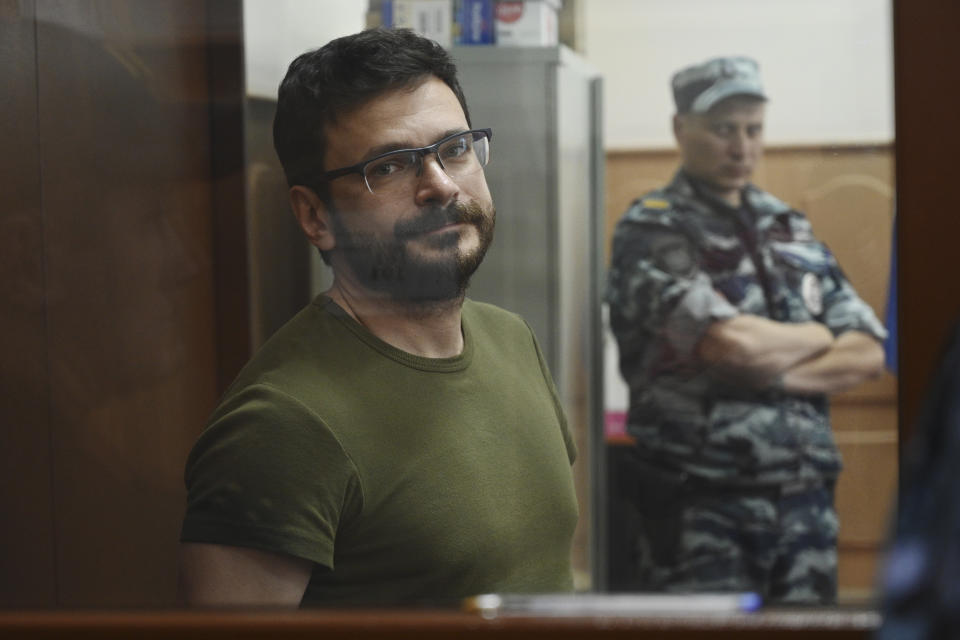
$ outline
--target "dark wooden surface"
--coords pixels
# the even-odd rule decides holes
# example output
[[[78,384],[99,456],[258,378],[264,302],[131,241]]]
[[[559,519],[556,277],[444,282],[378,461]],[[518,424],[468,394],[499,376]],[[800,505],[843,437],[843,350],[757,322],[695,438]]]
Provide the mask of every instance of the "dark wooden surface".
[[[50,365],[49,378],[57,595],[58,606],[161,604],[173,602],[176,543],[183,506],[182,471],[184,458],[216,397],[210,168],[211,164],[203,4],[186,2],[84,2],[41,0],[36,3],[39,145],[42,168],[40,188],[45,235],[47,330]]]
[[[774,611],[756,614],[678,617],[621,617],[533,618],[515,617],[486,620],[474,614],[440,610],[406,611],[372,610],[367,611],[307,612],[124,612],[116,613],[76,612],[0,614],[0,638],[46,638],[57,637],[110,639],[119,638],[157,639],[172,638],[238,639],[355,638],[417,639],[454,637],[537,638],[665,638],[677,640],[708,637],[712,640],[802,638],[814,636],[819,640],[867,640],[879,621],[874,612],[856,610]]]
[[[211,209],[213,228],[214,296],[218,321],[216,334],[218,394],[223,392],[250,357],[252,350],[250,291],[248,279],[249,257],[247,216],[244,95],[245,91],[244,58],[241,3],[231,0],[206,0],[205,5],[205,28],[196,41],[202,42],[206,63],[206,103],[209,113],[208,142],[210,151]],[[278,216],[288,211],[276,211]]]
[[[3,296],[2,421],[0,448],[2,527],[0,598],[3,606],[157,606],[174,604],[177,538],[184,500],[182,473],[185,458],[218,395],[218,317],[214,291],[231,286],[245,291],[246,272],[235,270],[230,284],[214,281],[214,212],[221,201],[233,210],[231,224],[243,229],[242,176],[239,198],[215,200],[211,144],[207,4],[192,1],[6,0],[0,2],[2,108],[0,172],[4,206],[0,212],[0,292]]]
[[[174,549],[183,500],[181,473],[184,457],[240,351],[223,353],[247,339],[241,326],[227,344],[217,332],[237,319],[236,300],[245,295],[243,245],[223,232],[241,228],[242,212],[222,213],[243,198],[214,196],[210,181],[235,189],[236,159],[214,160],[210,139],[210,73],[206,33],[213,21],[202,2],[0,0],[0,138],[4,142],[0,160],[0,274],[3,402],[0,406],[0,505],[5,523],[0,529],[0,599],[5,607],[143,606],[168,604],[172,598]],[[959,58],[955,27],[960,21],[960,2],[894,0],[899,232],[900,422],[905,436],[913,424],[946,333],[960,311],[960,284],[954,259],[960,228],[951,175],[960,144],[960,97],[950,66]],[[379,621],[376,633],[465,630],[590,633],[599,626],[614,634],[663,627],[676,638],[712,629],[715,637],[744,637],[700,622],[614,621],[481,621],[447,613],[436,618],[360,617],[207,615],[164,613],[45,613],[0,613],[0,633],[40,636],[68,629],[100,637],[152,626],[168,638],[174,629],[232,638],[248,627],[265,637],[328,625],[344,630]],[[819,618],[840,637],[866,637],[863,626],[829,627],[828,618]],[[236,41],[227,43],[224,66],[236,69]],[[234,289],[234,306],[215,303],[224,288]],[[787,624],[775,617],[765,621],[788,635],[796,624]],[[214,255],[213,245],[241,256]],[[724,627],[737,629],[745,622],[726,619]]]
[[[0,4],[0,183],[0,349],[0,488],[0,602],[8,606],[27,606],[54,601],[55,591],[53,544],[53,514],[51,506],[50,440],[47,374],[48,355],[45,326],[44,228],[41,209],[37,109],[36,44],[33,27],[33,2],[2,0]]]
[[[897,213],[898,217],[899,305],[898,310],[900,371],[899,386],[901,443],[908,442],[948,332],[960,315],[960,281],[957,263],[960,222],[956,202],[956,159],[960,151],[960,126],[956,125],[960,107],[960,86],[950,78],[952,67],[960,57],[956,25],[960,23],[960,4],[954,0],[893,0],[894,31]]]

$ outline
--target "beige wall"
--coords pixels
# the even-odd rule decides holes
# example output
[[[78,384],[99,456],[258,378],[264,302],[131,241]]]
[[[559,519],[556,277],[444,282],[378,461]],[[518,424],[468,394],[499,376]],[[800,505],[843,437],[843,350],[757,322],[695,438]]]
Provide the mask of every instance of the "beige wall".
[[[750,55],[758,60],[771,101],[766,130],[768,143],[778,144],[892,141],[893,137],[893,90],[891,0],[723,0],[575,0],[582,5],[578,49],[604,77],[604,111],[605,149],[669,147],[673,144],[669,123],[673,110],[669,87],[670,76],[679,68],[718,55]]]

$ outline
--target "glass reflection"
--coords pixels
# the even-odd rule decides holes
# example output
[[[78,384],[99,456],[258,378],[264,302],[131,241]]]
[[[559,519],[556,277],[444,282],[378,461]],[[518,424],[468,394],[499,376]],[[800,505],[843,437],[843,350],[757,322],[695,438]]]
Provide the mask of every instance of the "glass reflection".
[[[6,450],[21,452],[7,467],[8,486],[32,486],[37,493],[9,492],[3,507],[19,524],[3,537],[14,581],[5,579],[3,605],[117,606],[173,603],[175,530],[182,511],[182,459],[216,397],[215,303],[211,289],[220,286],[212,253],[210,206],[208,130],[205,18],[183,5],[155,10],[153,3],[131,2],[110,5],[38,3],[35,15],[8,3],[0,10],[6,67],[10,91],[21,115],[4,121],[4,139],[23,142],[33,124],[60,123],[16,147],[18,163],[26,166],[31,153],[47,154],[17,186],[8,237],[47,256],[10,295],[9,336],[32,335],[48,312],[53,341],[5,346],[5,387],[18,412],[5,424]],[[609,248],[614,224],[634,198],[668,181],[679,163],[671,136],[668,76],[683,65],[715,55],[747,54],[761,61],[771,97],[765,155],[754,173],[755,183],[809,215],[815,235],[828,244],[855,288],[879,315],[886,303],[892,212],[893,172],[889,5],[879,0],[767,2],[761,0],[687,1],[566,0],[563,13],[577,25],[566,42],[603,77],[605,200],[601,247]],[[310,282],[305,275],[312,254],[300,242],[268,140],[271,100],[286,63],[302,50],[363,27],[367,1],[307,3],[246,2],[247,130],[251,334],[255,347],[325,283],[318,264]],[[887,375],[836,398],[832,411],[833,430],[845,464],[836,492],[839,521],[839,600],[867,599],[896,479],[896,398],[893,378]],[[605,588],[632,549],[617,533],[630,526],[623,493],[616,490],[619,457],[633,445],[622,426],[628,401],[608,334],[604,362],[604,448],[581,447],[581,461],[591,456],[609,463],[609,487],[589,506],[590,486],[605,486],[607,476],[579,474],[585,528],[576,539],[582,588]],[[501,280],[522,279],[529,263],[565,268],[504,235],[493,246],[523,257],[523,268],[498,273]],[[46,190],[44,210],[24,196],[42,173]],[[49,373],[36,356],[46,345],[58,380],[49,397]],[[94,116],[99,128],[92,145],[75,132]],[[5,252],[4,269],[27,271],[18,252]],[[534,93],[541,87],[503,82],[497,92]],[[108,96],[129,82],[138,101]],[[570,368],[553,371],[559,380],[583,374]],[[177,146],[174,160],[150,155]],[[121,136],[113,119],[132,116]],[[241,275],[229,283],[238,290],[245,286]]]
[[[642,591],[758,593],[768,604],[831,604],[836,601],[837,535],[834,489],[841,466],[839,452],[831,438],[828,398],[881,374],[886,332],[868,305],[860,298],[825,245],[817,241],[805,215],[752,184],[753,171],[762,154],[767,97],[756,61],[745,57],[719,57],[681,69],[671,77],[677,112],[672,122],[680,154],[680,168],[668,185],[639,197],[623,216],[615,229],[606,298],[630,399],[626,429],[634,441],[622,469],[622,483],[636,508],[638,525],[626,535],[633,537],[633,570],[623,586]]]
[[[892,123],[889,8],[884,2],[864,2],[816,15],[803,15],[805,7],[744,2],[726,3],[721,11],[694,1],[677,7],[647,1],[634,7],[622,2],[609,14],[587,2],[587,18],[605,27],[603,39],[587,40],[588,57],[606,71],[625,66],[622,60],[649,60],[630,78],[606,72],[608,126],[607,137],[607,235],[635,199],[670,182],[678,166],[693,164],[696,172],[709,174],[710,163],[689,163],[691,150],[707,139],[669,125],[674,109],[668,80],[678,69],[713,56],[746,54],[760,61],[768,103],[764,119],[765,155],[757,164],[751,181],[807,215],[813,235],[826,243],[855,289],[877,317],[885,314],[892,231]],[[839,600],[844,603],[871,598],[876,563],[896,480],[896,399],[893,375],[885,375],[835,396],[832,411],[832,435],[845,461],[836,492],[839,521]],[[611,555],[610,586],[618,590],[638,587],[637,557],[650,549],[634,532],[644,527],[635,507],[640,481],[632,469],[637,448],[656,442],[657,407],[678,407],[682,397],[642,380],[631,395],[616,366],[618,358],[614,336],[607,334],[605,360],[607,453],[610,469],[608,541]],[[686,246],[667,243],[658,248],[661,264],[677,271],[709,258],[717,269],[724,258],[737,262],[737,243],[717,247],[687,264]],[[677,448],[700,442],[695,425],[704,408],[693,404],[673,434]],[[861,64],[846,65],[843,43],[852,38],[867,45]],[[639,24],[630,56],[622,56],[609,42]],[[649,411],[629,433],[625,427],[630,402]],[[814,53],[801,44],[809,28],[822,36],[823,47]],[[702,10],[712,17],[711,29],[698,29],[691,18]],[[621,312],[622,331],[644,334],[638,323],[625,323]],[[858,77],[858,69],[868,61],[881,71]],[[652,198],[651,207],[670,208],[663,198]],[[672,345],[673,364],[679,364],[680,345]],[[794,273],[799,292],[803,290],[803,274]],[[626,368],[635,374],[643,365],[633,361]],[[728,416],[730,426],[747,413]],[[738,154],[750,151],[746,138]],[[741,385],[734,388],[744,395],[749,387]],[[696,374],[683,379],[694,384]]]
[[[839,7],[820,1],[817,13],[801,2],[772,6],[745,0],[726,3],[721,10],[709,2],[584,2],[566,2],[564,13],[573,17],[577,28],[565,32],[565,42],[602,76],[606,175],[602,251],[609,252],[614,225],[634,198],[668,182],[680,163],[670,124],[673,107],[668,79],[679,67],[714,56],[748,54],[761,62],[770,101],[765,121],[765,152],[754,168],[752,182],[806,214],[815,235],[829,247],[860,297],[880,316],[885,311],[892,228],[893,163],[892,148],[892,82],[889,4],[878,0],[866,0]],[[868,601],[873,590],[873,572],[896,479],[896,396],[893,376],[888,374],[836,396],[832,410],[833,437],[845,460],[836,495],[839,522],[839,601]],[[577,537],[582,586],[599,589],[636,588],[623,573],[636,555],[636,541],[623,534],[637,523],[624,487],[624,462],[636,440],[624,428],[629,395],[615,363],[618,358],[612,334],[607,333],[603,358],[603,445],[593,442],[590,454],[603,460],[591,470],[581,472],[577,480],[600,491],[583,490],[581,501],[590,526]],[[487,289],[481,280],[472,293],[516,309],[523,304],[504,287]],[[503,235],[502,230],[491,252],[521,253],[522,249]],[[502,75],[500,85],[517,93],[529,90]],[[817,52],[805,45],[810,31],[819,34]],[[343,34],[355,29],[354,17],[343,19]],[[561,366],[553,371],[560,385],[569,373]],[[265,54],[269,62],[254,62],[262,67],[276,65],[277,55]],[[863,491],[875,478],[883,478],[879,490]],[[314,282],[321,281],[325,273],[315,266]],[[857,51],[851,59],[849,42],[857,42]],[[580,430],[589,429],[590,417],[585,417]],[[497,165],[510,162],[499,153]],[[520,310],[536,319],[536,311]],[[497,197],[494,176],[490,186]],[[511,236],[523,237],[521,228]]]

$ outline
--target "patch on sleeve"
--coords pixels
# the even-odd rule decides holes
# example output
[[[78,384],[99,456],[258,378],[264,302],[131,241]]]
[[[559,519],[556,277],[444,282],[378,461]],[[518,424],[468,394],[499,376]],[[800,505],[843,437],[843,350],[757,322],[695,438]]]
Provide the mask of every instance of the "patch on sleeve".
[[[669,201],[661,199],[653,198],[646,198],[641,201],[641,206],[645,208],[652,209],[662,210],[670,208],[671,205]]]
[[[685,277],[691,275],[694,270],[695,262],[692,250],[688,242],[681,240],[677,240],[663,245],[657,248],[654,258],[654,261],[657,267],[671,275]]]
[[[813,273],[808,272],[804,274],[801,280],[801,294],[805,305],[808,311],[814,316],[819,316],[823,311],[823,297],[821,284],[819,278]]]

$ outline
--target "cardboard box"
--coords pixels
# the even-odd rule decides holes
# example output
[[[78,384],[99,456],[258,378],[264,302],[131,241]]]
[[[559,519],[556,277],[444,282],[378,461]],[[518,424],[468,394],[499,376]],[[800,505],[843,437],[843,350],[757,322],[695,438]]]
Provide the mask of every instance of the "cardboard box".
[[[560,8],[560,0],[498,0],[495,8],[496,32],[496,42],[498,46],[540,47],[547,46],[554,46],[558,44],[558,12]]]
[[[456,7],[456,18],[454,40],[459,45],[491,45],[495,43],[495,27],[494,12],[495,4],[494,0],[457,0]]]
[[[452,0],[383,0],[382,11],[382,21],[384,26],[391,27],[403,27],[408,28],[421,35],[432,39],[445,48],[450,48],[452,44],[453,19],[452,14]]]

